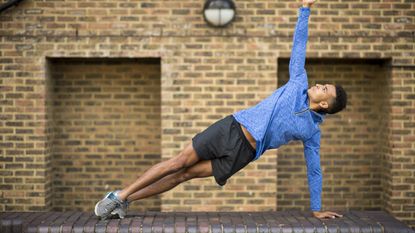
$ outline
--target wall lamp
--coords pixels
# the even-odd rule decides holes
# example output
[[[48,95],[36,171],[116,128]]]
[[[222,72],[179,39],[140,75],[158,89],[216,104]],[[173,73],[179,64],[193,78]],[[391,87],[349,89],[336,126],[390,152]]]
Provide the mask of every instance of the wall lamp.
[[[207,0],[204,5],[203,11],[203,15],[205,20],[210,26],[217,27],[224,27],[231,23],[234,19],[236,14],[236,10],[234,2],[231,0]]]

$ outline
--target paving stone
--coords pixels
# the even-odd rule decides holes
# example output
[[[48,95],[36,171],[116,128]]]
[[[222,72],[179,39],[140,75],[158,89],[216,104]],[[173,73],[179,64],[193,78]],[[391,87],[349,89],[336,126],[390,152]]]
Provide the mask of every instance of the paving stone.
[[[30,224],[28,224],[26,229],[22,229],[27,231],[27,233],[36,233],[40,231],[38,231],[39,225],[43,224],[42,223],[42,221],[44,221],[54,214],[53,212],[39,212],[37,217],[30,222]]]
[[[129,233],[130,226],[132,222],[133,218],[125,218],[121,220],[120,223],[119,229],[119,233]]]

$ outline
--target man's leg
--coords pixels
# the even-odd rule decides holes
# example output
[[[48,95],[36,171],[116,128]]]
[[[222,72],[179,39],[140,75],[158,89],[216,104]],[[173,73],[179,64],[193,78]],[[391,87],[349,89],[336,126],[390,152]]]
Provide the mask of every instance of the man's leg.
[[[165,192],[175,187],[179,184],[188,180],[196,178],[201,178],[208,177],[212,175],[212,171],[211,160],[203,160],[198,162],[189,168],[185,168],[175,173],[166,176],[154,183],[134,193],[127,197],[128,202],[139,200],[145,198]]]
[[[166,176],[171,174],[176,173],[183,169],[189,168],[195,164],[200,160],[195,151],[191,143],[189,143],[184,150],[174,157],[165,161],[159,163],[153,166],[149,169],[144,172],[136,181],[128,186],[118,193],[119,198],[124,201],[127,197],[136,192],[152,184]]]

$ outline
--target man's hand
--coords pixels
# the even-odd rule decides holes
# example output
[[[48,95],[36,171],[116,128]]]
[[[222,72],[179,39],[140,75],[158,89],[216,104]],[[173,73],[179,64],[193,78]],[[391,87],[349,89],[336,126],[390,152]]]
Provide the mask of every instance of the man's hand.
[[[334,212],[326,211],[321,212],[319,211],[314,211],[313,213],[314,217],[320,218],[320,219],[324,218],[328,218],[343,217],[343,215],[338,214]]]
[[[303,4],[303,7],[308,7],[309,8],[314,4],[316,0],[302,0]]]

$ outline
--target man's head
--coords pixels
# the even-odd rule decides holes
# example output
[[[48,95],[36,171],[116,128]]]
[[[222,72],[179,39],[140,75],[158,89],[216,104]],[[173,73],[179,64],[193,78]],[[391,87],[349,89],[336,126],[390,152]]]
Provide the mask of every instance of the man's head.
[[[337,85],[326,84],[324,85],[317,84],[309,88],[307,92],[309,97],[310,103],[310,107],[317,112],[324,113],[333,114],[338,112],[342,110],[346,107],[347,101],[347,95],[345,91],[341,86]]]

